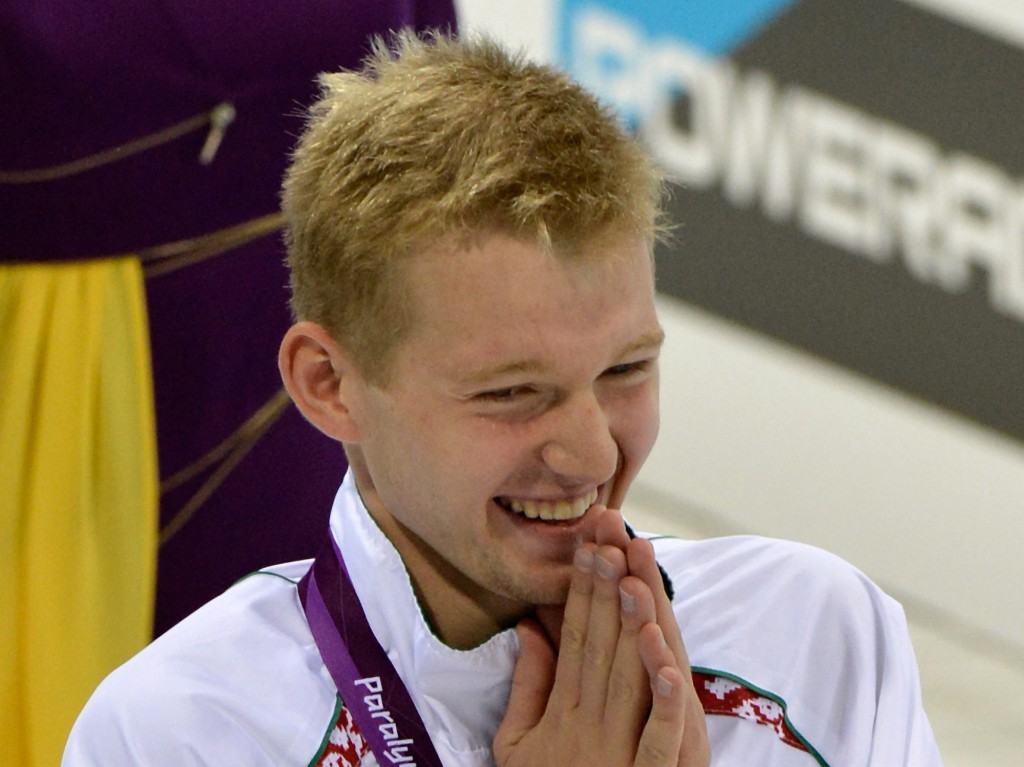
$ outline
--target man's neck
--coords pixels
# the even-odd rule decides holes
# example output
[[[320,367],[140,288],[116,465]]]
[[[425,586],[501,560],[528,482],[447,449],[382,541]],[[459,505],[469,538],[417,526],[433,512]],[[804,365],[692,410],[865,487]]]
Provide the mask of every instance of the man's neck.
[[[421,538],[387,512],[359,455],[354,453],[349,458],[359,496],[373,521],[396,549],[410,577],[423,616],[431,630],[440,640],[453,649],[466,650],[479,646],[496,634],[515,625],[523,618],[534,613],[534,606],[506,598],[485,590],[452,565],[440,559]]]
[[[397,548],[410,575],[416,596],[425,619],[433,632],[440,640],[453,649],[466,650],[479,646],[496,634],[515,625],[523,618],[533,613],[533,606],[509,600],[483,590],[454,567],[449,566],[438,569],[436,561],[426,561],[430,551],[419,538],[406,529],[391,531],[382,528],[383,532]],[[397,543],[395,537],[401,537],[403,546]]]

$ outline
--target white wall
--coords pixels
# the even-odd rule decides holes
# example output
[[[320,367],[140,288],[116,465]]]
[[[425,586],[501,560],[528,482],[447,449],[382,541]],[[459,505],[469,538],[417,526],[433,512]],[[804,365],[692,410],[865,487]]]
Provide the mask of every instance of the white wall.
[[[663,424],[660,442],[638,482],[638,490],[712,532],[736,530],[796,539],[829,548],[865,570],[907,603],[908,612],[931,608],[951,613],[965,627],[1024,652],[1024,559],[1017,551],[1024,543],[1024,446],[727,322],[664,297],[660,308],[668,336],[663,365]],[[486,30],[541,59],[550,57],[555,5],[549,0],[460,0],[464,28]],[[967,7],[980,14],[980,28],[1024,45],[1024,0],[911,0],[959,19]]]
[[[663,423],[660,441],[641,477],[643,485],[714,515],[721,527],[791,538],[820,545],[849,559],[906,601],[907,597],[956,614],[969,624],[1020,645],[1024,636],[1024,561],[1018,553],[1024,537],[1024,446],[973,424],[665,297],[659,308],[669,338],[663,364]]]

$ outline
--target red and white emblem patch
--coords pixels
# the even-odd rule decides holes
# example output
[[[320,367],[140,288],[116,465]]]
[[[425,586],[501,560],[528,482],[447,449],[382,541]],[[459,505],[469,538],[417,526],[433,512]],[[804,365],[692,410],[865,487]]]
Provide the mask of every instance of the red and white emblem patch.
[[[744,686],[739,682],[723,677],[701,672],[692,672],[695,689],[707,715],[725,715],[746,719],[760,725],[771,727],[783,743],[802,751],[807,751],[806,747],[789,726],[785,719],[785,709],[780,703]]]
[[[346,706],[341,705],[337,719],[332,729],[324,749],[319,758],[311,767],[358,767],[362,762],[363,757],[371,750]]]

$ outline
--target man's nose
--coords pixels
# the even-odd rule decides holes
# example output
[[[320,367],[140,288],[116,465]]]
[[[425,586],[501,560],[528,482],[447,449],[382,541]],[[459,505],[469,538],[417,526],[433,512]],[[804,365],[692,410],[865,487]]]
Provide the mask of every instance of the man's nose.
[[[612,435],[608,415],[593,391],[575,392],[548,414],[551,419],[546,441],[541,450],[541,456],[545,464],[551,471],[572,482],[582,484],[601,483],[612,477],[618,462],[618,446]]]

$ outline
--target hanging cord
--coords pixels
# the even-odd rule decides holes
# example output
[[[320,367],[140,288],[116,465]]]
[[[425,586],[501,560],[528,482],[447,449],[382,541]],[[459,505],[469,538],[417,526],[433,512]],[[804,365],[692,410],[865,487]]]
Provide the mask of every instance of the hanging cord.
[[[145,278],[153,278],[208,259],[254,240],[282,229],[285,222],[284,214],[278,212],[260,217],[205,235],[164,244],[140,250],[137,254],[141,261]]]
[[[209,125],[210,129],[198,158],[199,164],[208,165],[213,161],[227,128],[236,118],[235,106],[227,102],[221,102],[207,112],[192,117],[145,136],[66,163],[40,168],[21,170],[0,170],[0,184],[16,185],[39,183],[70,177],[132,156],[172,141]]]
[[[276,393],[238,428],[235,432],[190,465],[177,472],[162,482],[160,488],[161,496],[183,485],[211,467],[216,467],[195,493],[159,532],[159,545],[163,546],[169,541],[188,523],[268,430],[284,413],[290,402],[289,394],[283,389]]]

